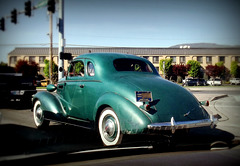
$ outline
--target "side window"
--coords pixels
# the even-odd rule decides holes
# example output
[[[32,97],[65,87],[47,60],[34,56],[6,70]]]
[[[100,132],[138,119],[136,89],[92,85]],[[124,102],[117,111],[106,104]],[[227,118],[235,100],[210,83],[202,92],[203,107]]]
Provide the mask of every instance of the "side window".
[[[89,76],[95,76],[95,71],[93,63],[89,62],[88,61],[87,68],[87,72]]]
[[[81,61],[77,61],[79,62],[76,62],[70,65],[69,70],[69,74],[68,75],[72,77],[73,76],[79,76],[83,77],[84,75],[84,63]]]
[[[68,69],[68,76],[73,76],[73,64],[71,63]]]

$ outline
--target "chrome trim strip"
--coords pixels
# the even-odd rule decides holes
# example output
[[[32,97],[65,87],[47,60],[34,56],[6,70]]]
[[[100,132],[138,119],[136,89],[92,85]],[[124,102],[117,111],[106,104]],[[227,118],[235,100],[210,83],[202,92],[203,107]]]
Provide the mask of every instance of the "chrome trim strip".
[[[86,123],[90,123],[90,121],[85,120],[77,118],[71,117],[70,116],[66,118],[69,119],[82,122]]]
[[[169,130],[173,133],[178,129],[183,129],[192,128],[208,126],[214,127],[215,126],[217,122],[217,118],[215,118],[212,116],[210,116],[210,119],[195,120],[191,121],[183,121],[175,122],[174,117],[172,117],[170,122],[154,123],[148,125],[148,129],[153,130]]]

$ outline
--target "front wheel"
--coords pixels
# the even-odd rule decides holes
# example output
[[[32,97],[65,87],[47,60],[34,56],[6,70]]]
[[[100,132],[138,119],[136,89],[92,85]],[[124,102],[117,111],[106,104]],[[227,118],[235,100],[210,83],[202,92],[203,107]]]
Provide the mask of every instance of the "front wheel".
[[[119,120],[116,114],[112,108],[108,107],[102,111],[102,112],[99,119],[98,125],[99,131],[102,141],[105,146],[109,146],[118,145],[121,143],[122,139],[121,127],[120,126]]]
[[[33,114],[34,122],[37,128],[42,129],[40,128],[44,128],[48,126],[49,126],[50,121],[49,123],[49,121],[44,119],[44,115],[43,111],[41,107],[41,103],[38,99],[34,104],[33,110]]]

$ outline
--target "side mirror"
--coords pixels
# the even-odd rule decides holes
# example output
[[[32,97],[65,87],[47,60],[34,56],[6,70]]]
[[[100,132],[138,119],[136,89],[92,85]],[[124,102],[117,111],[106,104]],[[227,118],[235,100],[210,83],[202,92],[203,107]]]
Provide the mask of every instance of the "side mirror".
[[[52,84],[48,84],[50,85],[47,85],[47,91],[52,92],[56,90],[58,88],[54,85]]]
[[[209,101],[200,101],[200,104],[204,106],[209,106]]]

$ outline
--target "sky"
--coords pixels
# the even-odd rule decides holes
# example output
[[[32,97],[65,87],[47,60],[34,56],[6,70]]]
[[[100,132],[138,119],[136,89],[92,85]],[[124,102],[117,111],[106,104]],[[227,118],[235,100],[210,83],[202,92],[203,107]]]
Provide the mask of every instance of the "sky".
[[[112,47],[169,47],[175,45],[187,43],[213,43],[225,45],[240,45],[240,0],[64,0],[64,37],[66,41],[66,47],[82,47],[86,46],[93,47],[97,46]],[[18,23],[16,24],[11,23],[11,19],[7,18],[15,7],[18,11],[24,11],[24,3],[28,0],[0,0],[0,18],[5,17],[5,31],[0,31],[0,61],[7,63],[7,55],[16,47],[49,47],[50,39],[48,35],[49,31],[49,17],[47,13],[47,7],[39,8],[33,11],[31,18],[22,14],[18,15],[17,19]],[[57,23],[58,17],[58,4],[55,13],[53,16],[53,46],[57,48],[59,39]],[[35,6],[42,0],[32,0],[32,4]]]

